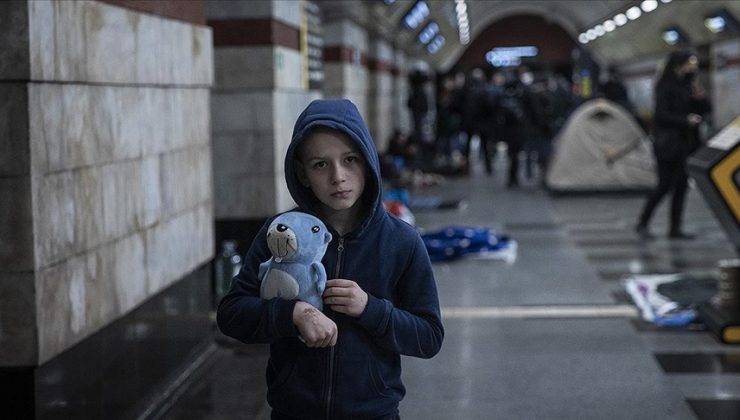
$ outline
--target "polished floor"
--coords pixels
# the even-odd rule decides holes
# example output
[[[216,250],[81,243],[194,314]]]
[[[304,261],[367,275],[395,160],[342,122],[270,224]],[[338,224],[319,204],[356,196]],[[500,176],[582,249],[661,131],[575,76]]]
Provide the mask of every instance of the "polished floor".
[[[440,185],[423,189],[416,193],[466,199],[469,205],[455,210],[415,212],[418,227],[428,230],[452,224],[489,226],[512,236],[519,243],[516,260],[466,259],[434,265],[447,335],[441,353],[431,360],[404,358],[404,379],[409,393],[400,408],[403,420],[476,419],[740,419],[740,347],[724,345],[698,325],[691,329],[657,328],[640,320],[622,289],[621,280],[631,273],[717,273],[717,261],[737,255],[698,190],[689,191],[685,227],[698,235],[693,241],[666,240],[667,204],[659,206],[652,228],[658,239],[642,243],[631,230],[644,198],[638,195],[552,196],[539,188],[536,180],[525,181],[519,189],[507,189],[501,176],[504,163],[498,160],[495,176],[483,175],[478,167],[469,178],[451,179]],[[269,409],[264,404],[265,347],[241,345],[218,338],[210,358],[195,373],[160,419],[269,419]]]

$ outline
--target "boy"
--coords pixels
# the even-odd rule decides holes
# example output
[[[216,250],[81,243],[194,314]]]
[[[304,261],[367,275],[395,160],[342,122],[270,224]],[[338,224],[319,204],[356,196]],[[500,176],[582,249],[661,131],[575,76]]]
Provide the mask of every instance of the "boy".
[[[349,100],[315,100],[298,117],[285,160],[285,176],[289,191],[301,210],[321,218],[334,236],[322,261],[328,274],[323,313],[304,302],[280,299],[263,300],[259,296],[258,265],[270,257],[265,237],[269,219],[258,234],[246,256],[242,271],[234,278],[229,292],[220,303],[217,316],[219,328],[226,334],[246,343],[270,342],[270,355],[266,375],[268,389],[267,400],[272,408],[272,419],[398,419],[398,406],[406,391],[401,381],[400,354],[431,359],[439,350],[444,335],[435,283],[428,255],[421,239],[412,227],[387,213],[383,207],[378,155],[370,135],[356,107]]]

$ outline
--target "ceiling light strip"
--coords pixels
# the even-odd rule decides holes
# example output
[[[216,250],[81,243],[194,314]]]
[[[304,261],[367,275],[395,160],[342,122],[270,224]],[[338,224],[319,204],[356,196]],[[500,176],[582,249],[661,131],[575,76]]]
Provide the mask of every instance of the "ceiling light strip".
[[[630,22],[636,20],[645,14],[649,13],[657,9],[660,4],[666,4],[671,2],[671,0],[643,0],[637,5],[633,5],[609,18],[604,21],[582,32],[578,37],[578,41],[582,44],[586,44],[608,33],[616,30]]]
[[[467,10],[467,5],[465,0],[455,0],[455,10],[457,18],[459,37],[461,44],[466,45],[470,42],[470,25]]]

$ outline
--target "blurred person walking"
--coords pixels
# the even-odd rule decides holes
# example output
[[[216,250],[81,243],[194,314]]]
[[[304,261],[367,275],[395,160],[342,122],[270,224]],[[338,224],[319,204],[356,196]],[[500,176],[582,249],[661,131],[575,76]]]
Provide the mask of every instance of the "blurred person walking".
[[[653,150],[657,162],[658,184],[647,198],[635,229],[641,239],[650,239],[654,237],[649,231],[649,223],[657,206],[666,195],[671,192],[670,224],[668,236],[674,239],[690,239],[694,236],[682,231],[682,218],[688,177],[686,163],[687,157],[700,146],[700,141],[698,128],[703,119],[703,115],[711,110],[704,90],[693,82],[698,71],[698,59],[693,52],[685,50],[671,52],[655,88],[655,108],[653,128]]]

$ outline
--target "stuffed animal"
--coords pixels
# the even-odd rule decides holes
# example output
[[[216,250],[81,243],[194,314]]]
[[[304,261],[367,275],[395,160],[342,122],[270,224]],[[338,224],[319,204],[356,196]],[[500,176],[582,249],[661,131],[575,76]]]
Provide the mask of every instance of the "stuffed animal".
[[[326,284],[327,276],[321,260],[332,238],[325,225],[317,218],[306,213],[294,211],[280,214],[270,225],[267,232],[267,242],[273,258],[260,264],[258,275],[261,281],[260,296],[265,299],[279,298],[300,300],[322,309],[322,297]]]

